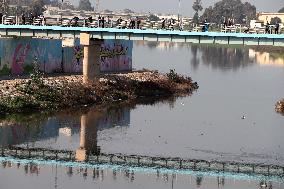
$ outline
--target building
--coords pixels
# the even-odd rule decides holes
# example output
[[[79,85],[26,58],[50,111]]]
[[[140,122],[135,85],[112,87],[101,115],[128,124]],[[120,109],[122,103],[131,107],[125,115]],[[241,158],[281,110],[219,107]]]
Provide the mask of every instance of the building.
[[[272,18],[277,17],[281,19],[282,23],[284,23],[284,13],[273,13],[261,12],[257,14],[257,18],[258,20],[263,22],[264,23],[270,22]]]

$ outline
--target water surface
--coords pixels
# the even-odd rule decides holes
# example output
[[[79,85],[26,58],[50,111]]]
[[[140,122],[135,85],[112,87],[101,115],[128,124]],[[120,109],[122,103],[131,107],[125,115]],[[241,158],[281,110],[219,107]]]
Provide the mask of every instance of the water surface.
[[[53,115],[42,115],[26,120],[22,118],[18,119],[12,118],[8,121],[2,123],[0,130],[1,145],[18,145],[28,147],[41,147],[59,149],[77,150],[84,144],[95,148],[99,145],[102,152],[157,156],[226,161],[253,162],[284,165],[284,116],[276,113],[274,109],[274,104],[284,96],[284,60],[266,53],[257,52],[251,49],[240,47],[233,47],[161,43],[135,43],[133,54],[133,64],[136,69],[153,69],[166,73],[171,69],[190,77],[199,84],[200,88],[190,96],[171,99],[164,101],[156,102],[152,105],[141,103],[134,105],[122,105],[100,109],[95,107],[90,110],[79,111],[71,113],[64,112]],[[225,178],[205,176],[201,178],[195,175],[169,175],[165,176],[152,173],[138,172],[132,173],[126,170],[114,174],[112,169],[99,170],[103,172],[97,179],[92,176],[92,170],[88,169],[86,174],[84,169],[74,170],[72,176],[66,174],[67,167],[42,165],[38,174],[33,172],[32,168],[25,169],[25,164],[18,167],[14,164],[10,166],[4,165],[0,169],[1,186],[10,186],[14,188],[21,186],[45,186],[42,188],[62,188],[83,186],[88,189],[94,186],[101,188],[241,188],[260,188],[261,179],[251,179]],[[88,116],[95,127],[84,135],[85,139],[82,144],[82,121]],[[267,182],[268,188],[283,188],[283,182]],[[20,182],[11,182],[14,175],[18,177]]]

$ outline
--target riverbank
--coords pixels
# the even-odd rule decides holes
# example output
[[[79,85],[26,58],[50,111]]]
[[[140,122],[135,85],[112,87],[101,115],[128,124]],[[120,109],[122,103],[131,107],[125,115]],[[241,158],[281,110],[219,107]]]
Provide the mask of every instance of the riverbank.
[[[281,113],[283,116],[284,114],[284,99],[281,100],[276,103],[276,109],[275,107],[276,112]]]
[[[44,77],[40,75],[33,75],[30,79],[0,80],[0,112],[3,114],[14,112],[25,112],[41,110],[55,110],[61,108],[68,108],[72,107],[117,102],[133,100],[148,97],[160,97],[190,94],[198,88],[197,82],[193,82],[191,78],[178,75],[173,71],[168,74],[163,74],[153,71],[145,71],[117,74],[109,74],[103,75],[93,82],[86,85],[84,85],[82,76],[75,75],[73,76],[66,76]]]

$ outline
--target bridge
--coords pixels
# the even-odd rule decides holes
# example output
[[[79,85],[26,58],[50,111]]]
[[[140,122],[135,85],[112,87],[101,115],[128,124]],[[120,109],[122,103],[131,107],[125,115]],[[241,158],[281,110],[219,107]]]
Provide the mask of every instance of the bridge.
[[[141,167],[157,169],[163,168],[164,169],[168,169],[186,171],[184,170],[203,171],[223,172],[234,173],[238,173],[259,175],[268,176],[276,176],[282,178],[284,177],[284,167],[277,165],[270,165],[249,163],[229,162],[215,161],[211,161],[192,159],[173,158],[167,157],[156,157],[137,155],[113,154],[108,154],[97,152],[88,153],[84,159],[78,158],[77,152],[65,150],[59,150],[40,148],[32,148],[12,147],[7,148],[2,148],[0,153],[2,158],[12,158],[34,160],[56,161],[61,162],[73,163],[78,164],[82,163],[83,164],[87,163],[100,165],[105,164],[118,165],[126,165],[134,167]]]
[[[196,32],[180,31],[158,30],[149,29],[145,30],[137,29],[127,29],[105,28],[72,27],[50,26],[43,26],[21,25],[0,25],[0,37],[25,37],[48,38],[80,38],[80,33],[86,33],[90,34],[90,39],[98,39],[103,40],[107,39],[138,40],[150,41],[163,42],[178,42],[189,43],[212,44],[246,45],[263,45],[284,46],[284,34],[257,34],[235,33],[207,32]]]
[[[156,30],[148,29],[144,30],[138,29],[127,29],[105,28],[72,27],[50,26],[15,25],[0,25],[0,37],[28,37],[50,39],[58,38],[57,39],[69,38],[73,39],[80,38],[81,45],[84,46],[83,73],[83,80],[85,84],[91,82],[100,75],[100,50],[103,40],[113,39],[116,40],[131,40],[135,41],[137,40],[159,42],[181,42],[186,43],[209,44],[238,45],[261,45],[284,46],[284,34],[256,34],[234,33],[206,32],[171,31],[165,30]]]

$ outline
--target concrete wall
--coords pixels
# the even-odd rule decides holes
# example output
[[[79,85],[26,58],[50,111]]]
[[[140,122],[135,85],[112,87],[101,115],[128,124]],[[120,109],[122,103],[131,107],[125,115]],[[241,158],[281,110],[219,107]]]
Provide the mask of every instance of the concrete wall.
[[[30,73],[33,68],[35,62],[37,62],[41,70],[46,73],[51,73],[62,72],[62,70],[66,73],[82,73],[83,55],[83,48],[80,44],[79,40],[64,42],[58,39],[49,40],[43,39],[21,38],[2,38],[0,41],[0,76],[11,75],[24,75]],[[132,53],[133,43],[132,41],[116,40],[105,40],[105,42],[101,48],[101,64],[100,68],[102,72],[128,71],[132,69]],[[69,44],[62,47],[65,42]]]

